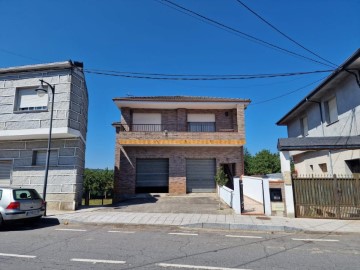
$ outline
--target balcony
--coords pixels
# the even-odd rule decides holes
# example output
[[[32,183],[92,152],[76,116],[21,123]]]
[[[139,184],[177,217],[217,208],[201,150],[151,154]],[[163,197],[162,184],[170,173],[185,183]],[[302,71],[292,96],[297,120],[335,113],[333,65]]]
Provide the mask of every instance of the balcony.
[[[134,124],[130,125],[120,124],[120,131],[139,132],[161,132],[165,131],[170,132],[234,132],[234,129],[222,129],[216,130],[216,123],[212,122],[205,122],[201,123],[197,122],[189,122],[185,125],[169,124]]]
[[[187,123],[183,125],[173,124],[139,124],[129,125],[118,123],[117,126],[119,131],[118,136],[118,140],[121,145],[138,146],[153,146],[157,145],[168,146],[240,146],[245,143],[245,139],[243,133],[237,132],[233,129],[219,129],[214,122],[198,123]]]

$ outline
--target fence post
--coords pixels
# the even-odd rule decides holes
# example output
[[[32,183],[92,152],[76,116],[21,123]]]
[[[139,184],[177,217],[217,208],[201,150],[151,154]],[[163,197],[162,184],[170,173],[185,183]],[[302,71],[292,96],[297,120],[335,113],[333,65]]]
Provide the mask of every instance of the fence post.
[[[340,207],[340,197],[339,199],[340,194],[338,193],[340,193],[337,181],[337,177],[336,174],[333,174],[334,182],[334,190],[336,210],[336,218],[340,219],[341,218]]]
[[[360,207],[360,182],[359,178],[360,174],[359,173],[355,173],[354,172],[353,177],[355,180],[355,189],[352,194],[353,194],[353,195],[355,199],[355,205],[356,207]]]
[[[237,176],[236,175],[233,179],[234,188],[233,199],[233,208],[236,214],[242,215],[241,214],[241,204],[240,187],[240,178]]]
[[[263,187],[263,196],[264,214],[267,216],[271,216],[272,212],[271,208],[270,191],[269,183],[269,179],[262,179]]]
[[[286,207],[287,217],[295,217],[294,195],[293,190],[293,185],[291,177],[290,158],[290,156],[289,151],[282,151],[280,152],[281,172],[282,172],[285,186],[285,199]]]

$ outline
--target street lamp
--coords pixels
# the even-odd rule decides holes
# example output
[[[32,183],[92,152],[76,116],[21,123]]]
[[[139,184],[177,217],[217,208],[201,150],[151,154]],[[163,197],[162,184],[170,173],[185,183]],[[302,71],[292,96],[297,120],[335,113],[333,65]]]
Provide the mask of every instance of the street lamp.
[[[47,92],[48,94],[48,89],[44,87],[44,84],[48,86],[51,90],[52,96],[51,103],[51,107],[50,122],[48,140],[47,151],[45,167],[45,173],[43,191],[43,199],[45,203],[45,209],[44,216],[46,216],[46,197],[47,183],[48,177],[49,165],[51,146],[52,129],[53,113],[54,103],[55,89],[55,85],[52,85],[45,81],[41,79],[40,78],[41,85],[36,89],[35,90],[40,97],[44,96]]]

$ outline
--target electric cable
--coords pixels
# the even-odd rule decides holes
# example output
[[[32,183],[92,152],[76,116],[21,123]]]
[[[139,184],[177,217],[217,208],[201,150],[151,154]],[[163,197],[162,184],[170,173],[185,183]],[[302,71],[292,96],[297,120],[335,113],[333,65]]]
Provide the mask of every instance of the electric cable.
[[[180,9],[186,12],[181,12],[195,18],[201,18],[201,22],[205,20],[210,23],[210,24],[228,32],[229,29],[232,33],[242,37],[246,37],[246,39],[254,42],[259,44],[266,45],[272,49],[276,49],[291,55],[305,59],[323,65],[333,68],[333,66],[317,60],[297,53],[281,47],[261,39],[224,24],[201,14],[179,5],[171,1],[167,0],[155,0],[158,2],[169,7],[174,7],[175,11]],[[166,3],[173,5],[173,6],[166,5]],[[195,15],[196,17],[192,16]]]
[[[286,34],[280,30],[272,24],[257,13],[240,0],[236,0],[237,2],[245,8],[252,13],[258,18],[273,29],[289,40],[308,52],[315,56],[332,65],[335,67],[338,67],[338,65],[322,57],[309,49],[302,45]]]

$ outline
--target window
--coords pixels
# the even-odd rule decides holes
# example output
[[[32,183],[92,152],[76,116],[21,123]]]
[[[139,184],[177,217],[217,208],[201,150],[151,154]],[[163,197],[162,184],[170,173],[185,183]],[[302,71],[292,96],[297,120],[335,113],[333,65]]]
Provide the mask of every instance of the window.
[[[214,132],[216,131],[215,120],[215,114],[188,114],[187,117],[188,127],[188,131],[193,132]]]
[[[161,128],[162,128],[161,121],[161,113],[133,113],[132,124],[132,131],[147,131],[151,132],[162,131]]]
[[[38,199],[42,198],[40,196],[35,190],[31,189],[17,189],[13,191],[13,195],[15,200],[19,200]]]
[[[302,136],[304,137],[308,135],[308,123],[307,116],[304,116],[304,117],[300,119],[301,128]]]
[[[35,166],[45,166],[46,162],[47,152],[47,150],[37,150],[33,151],[32,165]],[[51,150],[50,152],[49,165],[56,166],[58,163],[58,151],[56,150]]]
[[[14,110],[17,111],[36,111],[47,110],[48,106],[48,95],[47,93],[42,96],[38,96],[36,90],[35,92],[35,88],[28,88],[24,89],[17,89]]]
[[[319,166],[321,170],[323,173],[327,173],[328,172],[327,168],[327,164],[326,163],[323,163],[319,164]]]
[[[2,198],[2,190],[0,190],[0,201]]]
[[[336,97],[334,97],[326,102],[325,102],[326,120],[328,124],[330,124],[336,122],[338,119],[338,113],[337,108]]]
[[[346,160],[345,163],[346,163],[348,167],[352,174],[353,173],[360,173],[360,159],[354,159],[352,160]]]

